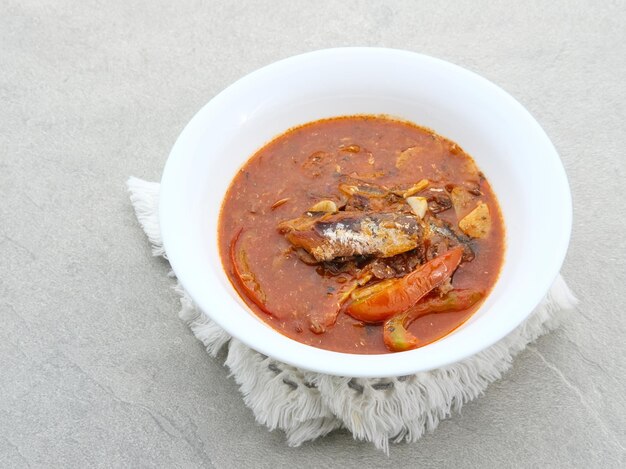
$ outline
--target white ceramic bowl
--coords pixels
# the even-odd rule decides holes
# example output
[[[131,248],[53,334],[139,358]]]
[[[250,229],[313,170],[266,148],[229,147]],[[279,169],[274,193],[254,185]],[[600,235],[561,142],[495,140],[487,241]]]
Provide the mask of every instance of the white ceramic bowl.
[[[282,60],[247,75],[216,96],[195,115],[176,141],[163,172],[160,199],[160,222],[165,249],[177,277],[199,307],[228,333],[257,351],[303,369],[337,375],[360,377],[383,377],[405,375],[450,364],[477,353],[501,339],[527,318],[548,290],[563,262],[571,232],[571,198],[565,173],[555,149],[538,123],[515,99],[489,81],[462,68],[437,59],[407,51],[373,48],[343,48],[318,51]],[[476,161],[498,196],[506,226],[506,255],[498,282],[484,304],[463,326],[441,340],[416,350],[394,354],[360,355],[331,352],[298,343],[276,332],[256,317],[234,291],[223,269],[218,252],[217,225],[222,199],[235,173],[260,147],[293,126],[328,117],[355,114],[388,114],[426,126],[461,145]]]

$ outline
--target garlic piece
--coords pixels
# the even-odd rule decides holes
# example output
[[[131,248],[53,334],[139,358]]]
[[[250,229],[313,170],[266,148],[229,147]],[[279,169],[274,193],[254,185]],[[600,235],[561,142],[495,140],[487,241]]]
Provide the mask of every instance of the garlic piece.
[[[474,238],[483,238],[487,236],[491,227],[491,218],[489,208],[484,202],[480,202],[474,209],[459,222],[459,228],[467,235]]]
[[[323,200],[318,202],[308,209],[309,212],[319,212],[334,213],[338,212],[338,209],[336,203],[330,200]]]
[[[428,203],[426,197],[407,197],[406,200],[409,205],[411,209],[415,214],[415,215],[421,219],[423,219],[425,215],[428,208]]]
[[[472,204],[476,198],[468,190],[461,186],[455,186],[450,193],[450,198],[452,202],[456,215],[459,220],[463,218],[470,211]]]

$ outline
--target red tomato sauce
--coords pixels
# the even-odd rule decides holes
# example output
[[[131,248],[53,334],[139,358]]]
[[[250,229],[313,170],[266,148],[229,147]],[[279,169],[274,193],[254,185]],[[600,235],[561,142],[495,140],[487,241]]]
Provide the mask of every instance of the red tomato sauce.
[[[504,253],[504,226],[497,200],[488,182],[469,156],[457,144],[429,130],[410,123],[381,116],[348,116],[317,121],[290,130],[271,141],[250,158],[235,176],[224,199],[219,222],[219,248],[224,267],[233,285],[250,309],[269,325],[284,335],[302,343],[329,350],[351,353],[376,354],[390,352],[383,341],[383,324],[367,324],[348,315],[339,307],[339,298],[353,279],[350,274],[328,275],[317,266],[304,263],[277,227],[282,222],[300,217],[319,200],[340,200],[338,182],[346,176],[384,187],[408,187],[423,179],[429,180],[428,189],[417,194],[449,198],[452,187],[470,187],[472,204],[485,203],[491,215],[491,224],[487,235],[467,242],[474,255],[473,259],[461,262],[450,282],[454,289],[474,289],[487,294],[497,280]],[[459,311],[424,314],[411,323],[408,329],[418,339],[421,347],[448,334],[465,322],[480,306],[481,302]],[[431,215],[458,231],[459,217],[454,206]],[[320,330],[319,323],[336,315],[336,323]],[[376,283],[378,279],[371,279],[368,285]]]

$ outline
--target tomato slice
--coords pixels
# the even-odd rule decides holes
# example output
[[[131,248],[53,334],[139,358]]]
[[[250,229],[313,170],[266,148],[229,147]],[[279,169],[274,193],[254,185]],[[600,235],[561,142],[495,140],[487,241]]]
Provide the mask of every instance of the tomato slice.
[[[255,284],[256,288],[251,288],[246,280],[246,276],[242,273],[239,260],[236,253],[236,246],[244,228],[240,228],[239,230],[231,240],[229,248],[229,254],[231,263],[233,267],[234,279],[237,281],[232,284],[237,290],[248,298],[264,313],[270,316],[275,316],[267,307],[264,300],[265,296],[259,286]]]
[[[394,352],[410,350],[418,347],[420,343],[419,339],[406,329],[415,320],[421,316],[429,314],[458,311],[470,308],[484,297],[484,292],[473,290],[452,290],[442,297],[426,298],[404,312],[393,316],[389,319],[385,321],[383,328],[383,335],[384,343],[390,351]]]
[[[358,320],[370,323],[381,322],[396,314],[404,311],[417,303],[422,297],[441,284],[452,275],[460,263],[463,252],[462,247],[458,246],[429,261],[404,277],[384,282],[383,289],[378,284],[354,292],[352,301],[346,306],[346,313]]]

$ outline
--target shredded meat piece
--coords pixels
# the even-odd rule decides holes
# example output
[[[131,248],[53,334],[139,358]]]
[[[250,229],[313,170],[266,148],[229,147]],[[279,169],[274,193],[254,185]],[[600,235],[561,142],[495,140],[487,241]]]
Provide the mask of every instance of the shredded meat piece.
[[[368,263],[370,259],[363,256],[356,256],[349,258],[337,258],[333,260],[320,263],[317,269],[318,274],[325,276],[337,276],[343,274],[347,274],[352,277],[357,277],[362,274],[362,271]]]
[[[314,265],[318,264],[318,261],[310,254],[305,250],[303,249],[296,249],[295,251],[299,259],[304,263],[308,265]]]
[[[374,277],[381,279],[402,277],[413,271],[419,265],[425,263],[425,252],[421,243],[417,248],[411,251],[388,258],[379,258],[372,261],[367,267]]]
[[[445,194],[435,194],[427,198],[429,210],[434,214],[436,214],[452,208],[453,204],[449,196]]]
[[[371,206],[370,199],[362,195],[357,194],[350,197],[347,202],[345,209],[347,211],[367,211],[371,210]]]
[[[430,260],[445,252],[451,248],[459,245],[463,247],[463,254],[462,261],[468,262],[474,259],[475,255],[471,246],[471,238],[470,238],[454,229],[451,224],[431,216],[428,220],[428,228],[425,235],[424,243],[426,251],[425,254],[426,260]]]

